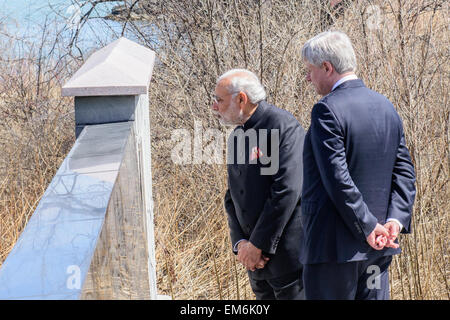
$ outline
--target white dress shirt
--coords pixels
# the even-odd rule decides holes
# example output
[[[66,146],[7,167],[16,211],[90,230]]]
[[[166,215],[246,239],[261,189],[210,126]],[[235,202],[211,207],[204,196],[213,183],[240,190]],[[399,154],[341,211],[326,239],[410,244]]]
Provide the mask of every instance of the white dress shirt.
[[[331,91],[333,91],[336,87],[345,82],[349,80],[354,80],[359,78],[354,74],[350,74],[350,75],[344,77],[338,80],[333,86]]]

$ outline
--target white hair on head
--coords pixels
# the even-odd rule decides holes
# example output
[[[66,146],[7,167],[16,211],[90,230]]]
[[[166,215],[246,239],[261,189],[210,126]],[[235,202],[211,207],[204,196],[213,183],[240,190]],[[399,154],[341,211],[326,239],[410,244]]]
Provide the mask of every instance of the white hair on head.
[[[338,31],[325,31],[308,40],[304,45],[302,49],[302,59],[318,67],[320,67],[324,61],[330,62],[334,67],[337,73],[342,74],[346,72],[355,72],[357,67],[356,57],[350,39],[345,33]]]
[[[226,72],[217,79],[217,84],[222,80],[226,78],[230,78],[230,82],[227,87],[230,93],[236,94],[242,91],[246,94],[252,104],[256,104],[266,98],[266,93],[260,81],[256,75],[252,72],[246,69],[233,69]]]

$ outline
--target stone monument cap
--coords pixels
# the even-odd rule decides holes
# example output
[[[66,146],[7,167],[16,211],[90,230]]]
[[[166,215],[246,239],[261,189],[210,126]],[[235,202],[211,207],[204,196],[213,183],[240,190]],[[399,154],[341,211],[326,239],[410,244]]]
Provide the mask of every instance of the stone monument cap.
[[[102,96],[125,95],[132,95],[147,94],[154,64],[155,52],[126,38],[122,37],[97,51],[90,56],[81,67],[62,88],[62,96]]]

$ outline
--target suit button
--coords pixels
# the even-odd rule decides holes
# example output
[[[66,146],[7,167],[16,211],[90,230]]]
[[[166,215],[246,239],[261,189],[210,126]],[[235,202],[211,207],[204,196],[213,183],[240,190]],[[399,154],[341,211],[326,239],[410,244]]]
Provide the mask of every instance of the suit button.
[[[244,190],[241,189],[240,192],[241,196],[242,195],[244,194]]]
[[[240,176],[241,174],[241,172],[238,168],[237,170],[237,175]]]

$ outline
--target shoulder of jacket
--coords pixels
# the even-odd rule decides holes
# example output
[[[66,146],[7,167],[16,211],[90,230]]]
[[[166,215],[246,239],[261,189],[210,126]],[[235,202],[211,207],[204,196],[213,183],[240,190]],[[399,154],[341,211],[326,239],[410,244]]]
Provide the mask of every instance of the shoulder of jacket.
[[[317,103],[321,103],[331,107],[337,101],[348,98],[349,93],[349,89],[353,89],[351,88],[344,88],[346,89],[335,90],[322,97]]]
[[[295,117],[292,113],[287,110],[279,108],[271,104],[270,105],[267,115],[272,119],[270,120],[274,122],[275,123],[279,124],[292,125],[296,125],[296,124],[300,125]]]

